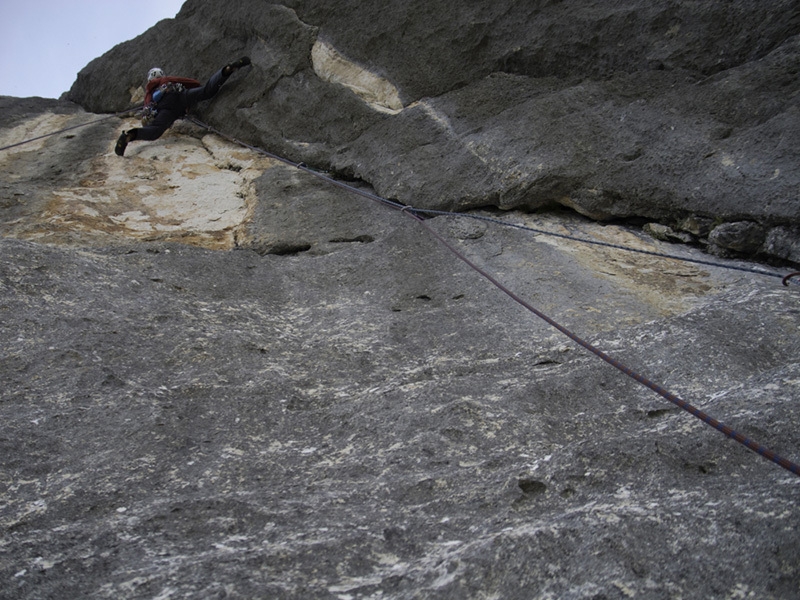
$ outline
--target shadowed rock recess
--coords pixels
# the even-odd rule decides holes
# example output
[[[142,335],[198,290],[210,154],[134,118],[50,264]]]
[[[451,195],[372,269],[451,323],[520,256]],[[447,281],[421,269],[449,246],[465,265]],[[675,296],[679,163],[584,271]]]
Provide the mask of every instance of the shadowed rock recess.
[[[142,102],[144,75],[150,67],[201,79],[240,55],[252,58],[196,116],[226,134],[400,203],[494,219],[528,230],[450,214],[424,223],[520,297],[618,360],[754,440],[797,463],[800,457],[800,288],[766,275],[581,243],[565,236],[785,275],[800,263],[800,8],[795,0],[684,2],[659,0],[442,2],[188,0],[179,14],[89,63],[61,100],[0,97],[0,147],[59,132],[0,152],[0,598],[213,598],[448,599],[797,598],[800,585],[800,477],[744,448],[603,362],[514,302],[440,244],[417,220],[183,120],[156,142],[130,144],[123,159],[112,151],[118,133],[136,125],[135,116],[108,116]]]

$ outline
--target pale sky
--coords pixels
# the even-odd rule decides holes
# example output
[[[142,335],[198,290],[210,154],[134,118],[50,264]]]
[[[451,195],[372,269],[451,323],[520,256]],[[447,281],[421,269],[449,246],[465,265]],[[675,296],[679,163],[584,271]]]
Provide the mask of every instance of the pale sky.
[[[79,71],[91,61],[120,43],[136,37],[164,18],[172,18],[177,14],[184,0],[0,0],[0,95],[21,97],[36,96],[57,98],[71,87]]]

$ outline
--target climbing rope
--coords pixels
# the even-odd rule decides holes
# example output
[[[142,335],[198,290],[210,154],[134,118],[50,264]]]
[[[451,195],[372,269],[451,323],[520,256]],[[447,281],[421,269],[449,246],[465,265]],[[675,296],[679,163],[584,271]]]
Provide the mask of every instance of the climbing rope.
[[[800,274],[796,273],[786,276],[782,274],[753,267],[749,267],[669,254],[630,247],[616,244],[557,233],[505,221],[500,219],[467,213],[459,213],[428,209],[414,208],[414,212],[439,216],[450,216],[473,219],[518,229],[546,236],[554,237],[577,242],[656,257],[738,271],[783,279],[784,285],[788,286],[790,278]],[[800,281],[790,282],[800,286]]]
[[[474,219],[552,237],[656,257],[738,271],[782,279],[784,285],[794,284],[800,286],[800,281],[792,281],[792,277],[800,275],[800,273],[786,275],[758,268],[748,267],[639,249],[611,243],[551,232],[480,215],[418,208],[387,199],[343,183],[308,167],[305,163],[297,163],[227,135],[192,116],[186,116],[187,120],[236,144],[306,172],[331,184],[393,208],[411,213]]]
[[[190,116],[189,120],[197,125],[234,143],[308,173],[328,183],[381,204],[395,209],[418,222],[439,242],[463,262],[520,305],[568,337],[576,343],[632,379],[653,391],[663,398],[689,413],[752,451],[773,462],[796,475],[800,476],[800,466],[745,436],[707,414],[668,390],[638,373],[583,339],[542,312],[516,294],[494,277],[469,259],[429,225],[419,213],[429,213],[433,211],[424,211],[392,201],[334,179],[324,174],[309,168],[303,163],[297,163],[236,139]],[[792,277],[800,273],[794,273],[786,277],[785,283]]]
[[[764,271],[641,250],[594,240],[589,240],[513,224],[483,216],[415,208],[385,198],[334,179],[301,163],[297,163],[232,137],[191,116],[186,116],[191,122],[236,144],[303,171],[329,184],[399,211],[418,222],[436,239],[467,265],[520,305],[616,369],[747,448],[800,477],[800,466],[728,427],[674,394],[631,369],[575,334],[528,303],[487,272],[474,263],[425,222],[422,214],[442,215],[473,218],[565,239],[660,257],[744,271],[762,275],[782,277],[784,285],[788,285],[794,277],[800,276],[800,272],[784,276]],[[91,122],[77,125],[0,148],[0,151],[23,145],[34,141],[98,123],[116,117],[140,110],[141,105]]]
[[[792,279],[796,277],[800,277],[800,272],[795,272],[787,275],[783,278],[782,282],[784,286],[789,286],[790,282],[798,284],[799,282],[793,282]]]
[[[399,209],[404,209],[413,213],[474,219],[547,236],[661,258],[744,272],[782,279],[783,286],[800,285],[800,280],[793,281],[800,273],[786,275],[758,268],[735,265],[657,252],[552,232],[481,215],[412,207],[395,202],[345,184],[307,167],[304,163],[296,163],[257,147],[251,145],[227,135],[190,115],[186,115],[186,119],[207,130],[227,139],[232,142],[291,166],[305,171],[332,184],[388,206]],[[102,122],[111,118],[125,115],[143,109],[143,104],[111,115],[94,121],[69,127],[0,148],[2,151],[73,130]]]
[[[141,109],[142,105],[116,113],[108,115],[105,117],[88,122],[72,126],[56,131],[52,132],[2,147],[0,147],[0,151],[6,150],[60,134],[73,130],[99,123],[115,117],[119,117]]]
[[[517,295],[487,272],[471,261],[417,215],[410,213],[434,237],[457,257],[507,295],[526,309],[571,339],[627,376],[655,392],[660,396],[753,451],[795,474],[800,476],[800,466],[778,455],[774,452],[730,428],[663,387],[638,373],[583,339],[545,314]]]

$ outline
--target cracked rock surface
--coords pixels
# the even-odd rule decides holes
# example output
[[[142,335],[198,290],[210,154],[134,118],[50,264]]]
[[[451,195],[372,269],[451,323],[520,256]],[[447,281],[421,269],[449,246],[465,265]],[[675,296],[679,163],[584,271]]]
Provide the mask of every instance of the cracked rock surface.
[[[141,99],[142,74],[156,63],[172,73],[204,79],[227,61],[247,53],[254,66],[227,83],[225,93],[201,111],[210,122],[230,134],[300,162],[366,181],[383,196],[420,207],[464,210],[489,206],[527,210],[565,206],[596,220],[644,218],[682,231],[685,221],[712,220],[712,226],[743,221],[765,230],[766,237],[756,246],[738,240],[724,248],[711,243],[711,251],[761,255],[798,262],[800,110],[800,9],[793,0],[741,0],[726,3],[626,0],[609,5],[601,0],[515,2],[511,0],[455,7],[447,0],[371,4],[356,0],[288,0],[284,2],[188,0],[175,19],[163,21],[140,37],[121,44],[83,69],[66,97],[93,112],[124,110]],[[696,236],[705,243],[708,231]]]
[[[800,459],[800,290],[767,275],[577,242],[571,237],[724,265],[778,272],[741,259],[745,233],[762,256],[789,258],[794,250],[793,203],[776,200],[769,212],[749,197],[779,198],[798,172],[768,157],[791,161],[795,82],[762,94],[750,85],[766,64],[794,65],[792,3],[726,2],[725,20],[705,3],[576,2],[568,16],[558,2],[487,4],[444,13],[445,3],[288,3],[188,1],[179,15],[86,66],[66,100],[0,98],[0,147],[79,124],[84,126],[0,152],[0,599],[81,598],[512,598],[796,598],[800,584],[799,477],[744,448],[608,365],[511,300],[438,242],[429,229],[534,307],[621,362],[743,434],[796,462]],[[459,207],[466,215],[416,219],[182,121],[155,143],[131,143],[123,159],[112,152],[116,137],[135,122],[99,113],[127,109],[150,65],[199,77],[246,53],[255,66],[232,77],[199,117],[236,136],[348,180],[352,187],[434,207]],[[594,210],[647,217],[634,222],[596,222]],[[636,174],[649,173],[650,192],[633,198]],[[722,193],[735,177],[745,180],[735,200]],[[597,187],[602,173],[633,187]],[[670,215],[661,225],[639,226],[657,213]],[[702,150],[700,167],[679,148]],[[685,195],[693,177],[706,194]],[[382,90],[366,102],[357,87]],[[780,141],[766,133],[784,122]],[[513,123],[538,127],[535,137]]]

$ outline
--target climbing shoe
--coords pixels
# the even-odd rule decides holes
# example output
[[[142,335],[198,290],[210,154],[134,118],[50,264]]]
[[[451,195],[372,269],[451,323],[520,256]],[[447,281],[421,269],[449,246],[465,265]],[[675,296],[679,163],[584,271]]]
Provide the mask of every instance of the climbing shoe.
[[[223,72],[227,76],[228,76],[238,69],[251,64],[251,59],[245,56],[240,58],[232,63],[225,66]]]
[[[119,156],[123,156],[125,152],[126,148],[128,144],[131,139],[128,132],[123,131],[123,132],[119,137],[116,143],[115,148],[115,153]]]
[[[120,156],[124,155],[126,148],[129,143],[137,138],[137,129],[131,129],[126,132],[124,131],[119,137],[115,146],[115,153]]]

